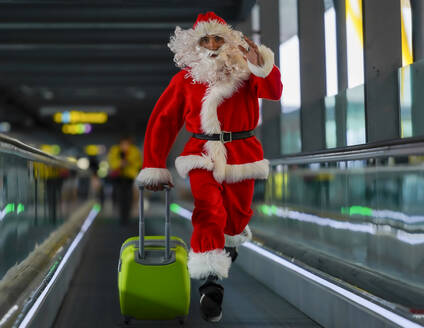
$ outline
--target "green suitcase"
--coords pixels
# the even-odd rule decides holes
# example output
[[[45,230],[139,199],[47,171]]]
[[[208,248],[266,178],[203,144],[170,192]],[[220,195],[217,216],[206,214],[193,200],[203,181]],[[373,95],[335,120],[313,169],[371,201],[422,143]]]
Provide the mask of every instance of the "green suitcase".
[[[190,298],[190,279],[187,264],[187,248],[183,240],[177,237],[170,237],[169,192],[169,188],[166,188],[166,209],[165,236],[144,236],[144,227],[143,186],[140,190],[139,219],[139,237],[133,237],[126,240],[121,247],[118,271],[118,284],[121,312],[127,324],[132,318],[140,320],[158,320],[177,319],[182,323],[189,312]]]

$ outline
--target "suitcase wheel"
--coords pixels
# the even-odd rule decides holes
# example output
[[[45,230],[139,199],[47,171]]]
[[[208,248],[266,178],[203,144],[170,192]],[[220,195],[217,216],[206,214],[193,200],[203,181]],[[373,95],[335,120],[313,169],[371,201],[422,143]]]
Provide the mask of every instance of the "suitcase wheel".
[[[186,316],[182,316],[184,317],[177,317],[178,322],[180,325],[184,325],[186,318]]]
[[[125,325],[129,325],[131,320],[131,317],[127,316],[125,316],[124,319],[124,323]]]

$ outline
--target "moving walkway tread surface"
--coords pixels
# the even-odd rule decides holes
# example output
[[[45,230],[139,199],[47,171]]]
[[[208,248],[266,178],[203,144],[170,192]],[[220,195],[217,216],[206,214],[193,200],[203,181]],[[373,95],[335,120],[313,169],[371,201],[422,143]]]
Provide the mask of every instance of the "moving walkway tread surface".
[[[53,326],[57,328],[77,327],[81,328],[106,327],[181,327],[177,321],[131,321],[130,325],[125,325],[119,309],[119,304],[117,284],[117,266],[121,244],[126,239],[137,234],[138,226],[135,218],[128,226],[120,227],[117,220],[100,217],[95,222],[80,265],[77,270]],[[230,278],[223,281],[225,292],[223,308],[223,317],[220,323],[212,325],[216,327],[320,327],[318,324],[243,271],[237,265],[233,265],[230,274]],[[190,313],[183,327],[211,327],[212,323],[204,322],[200,315],[198,303],[199,299],[198,288],[201,283],[197,280],[192,280],[191,303]],[[153,218],[151,222],[147,222],[147,234],[161,234],[162,218]],[[172,233],[181,236],[187,235],[184,221],[173,216]]]

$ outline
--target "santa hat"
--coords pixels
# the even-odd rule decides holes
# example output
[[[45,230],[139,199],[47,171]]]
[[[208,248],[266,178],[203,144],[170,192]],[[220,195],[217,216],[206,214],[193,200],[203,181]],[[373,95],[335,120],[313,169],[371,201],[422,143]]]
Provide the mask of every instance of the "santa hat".
[[[206,35],[218,35],[223,36],[227,35],[232,32],[231,26],[227,24],[225,20],[217,15],[213,12],[208,12],[204,14],[199,14],[193,26],[193,30],[195,35],[200,39],[202,37]]]
[[[217,21],[218,22],[224,25],[227,25],[226,21],[222,18],[217,15],[213,12],[208,12],[204,14],[200,13],[197,18],[196,21],[193,26],[193,29],[196,29],[197,24],[203,22],[208,22],[211,20]]]

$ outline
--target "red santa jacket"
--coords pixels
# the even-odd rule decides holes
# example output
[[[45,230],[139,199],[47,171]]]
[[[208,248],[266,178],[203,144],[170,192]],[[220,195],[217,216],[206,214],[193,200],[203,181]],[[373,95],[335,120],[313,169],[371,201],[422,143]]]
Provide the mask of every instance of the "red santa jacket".
[[[258,98],[279,100],[282,92],[282,87],[280,71],[274,64],[274,56],[271,50],[262,45],[259,49],[264,59],[265,64],[261,67],[248,63],[251,74],[247,73],[246,79],[221,82],[209,87],[205,84],[195,83],[184,70],[176,74],[157,102],[149,120],[144,141],[144,158],[143,167],[137,178],[137,183],[143,185],[165,183],[173,180],[166,166],[166,159],[178,133],[185,122],[187,130],[194,133],[213,134],[229,131],[234,132],[252,130],[257,126],[259,118]],[[263,151],[260,141],[254,136],[248,138],[224,143],[220,141],[211,141],[192,138],[187,142],[183,151],[175,162],[178,173],[185,178],[190,170],[196,168],[202,168],[213,172],[214,177],[219,183],[224,181],[232,183],[247,179],[266,179],[269,171],[269,162],[263,158]]]

